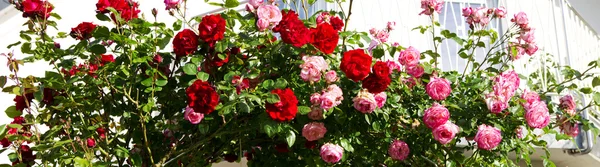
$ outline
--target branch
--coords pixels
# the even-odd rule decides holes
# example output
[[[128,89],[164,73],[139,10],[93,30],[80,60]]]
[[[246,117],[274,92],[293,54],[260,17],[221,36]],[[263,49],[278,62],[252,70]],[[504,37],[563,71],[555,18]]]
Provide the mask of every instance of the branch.
[[[346,32],[347,30],[349,20],[352,13],[353,0],[350,0],[348,13],[344,21],[344,27],[343,31]],[[345,47],[347,45],[345,45],[347,37],[348,36],[344,36],[344,38],[342,40],[342,46],[344,46],[344,51],[346,50]],[[343,12],[343,8],[341,6],[341,4],[339,4],[341,9],[342,9],[342,10]]]

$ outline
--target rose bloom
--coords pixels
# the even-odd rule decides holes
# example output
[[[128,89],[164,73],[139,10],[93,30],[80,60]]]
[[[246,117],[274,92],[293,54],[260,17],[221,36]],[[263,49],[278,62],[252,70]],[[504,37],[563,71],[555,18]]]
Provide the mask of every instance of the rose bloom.
[[[425,110],[423,118],[423,120],[426,126],[431,129],[434,129],[441,125],[445,124],[449,120],[450,114],[447,108],[446,108],[438,103],[434,103],[433,106]]]
[[[416,65],[419,63],[420,57],[420,52],[415,48],[411,46],[410,47],[400,53],[398,60],[400,63],[400,64],[405,66]]]
[[[492,113],[496,113],[496,114],[500,113],[504,110],[508,108],[508,102],[502,101],[502,99],[501,97],[497,97],[493,95],[487,95],[490,96],[486,99],[486,103],[488,108]]]
[[[384,43],[388,41],[389,35],[390,35],[388,31],[384,30],[381,30],[377,31],[377,32],[374,37],[382,43]]]
[[[192,54],[198,49],[198,37],[192,30],[188,29],[184,29],[175,36],[172,43],[174,52],[178,58]]]
[[[446,123],[435,128],[432,133],[433,133],[434,139],[444,145],[447,144],[453,140],[458,132],[459,132],[459,127],[451,122],[449,121],[446,122]]]
[[[387,94],[385,92],[381,92],[376,94],[375,93],[374,97],[378,107],[381,108],[383,107],[387,99]]]
[[[389,30],[387,31],[391,31],[395,29],[396,23],[397,22],[391,21],[389,22],[387,22],[387,27],[385,27]]]
[[[120,15],[123,20],[125,21],[129,21],[134,18],[138,18],[138,13],[139,15],[140,11],[138,8],[139,4],[136,2],[132,0],[99,0],[97,4],[96,5],[98,14],[99,13],[107,13],[111,12],[106,8],[110,7],[114,8]],[[111,16],[113,20],[116,20],[114,13]]]
[[[388,67],[390,71],[389,73],[391,74],[392,73],[395,71],[400,71],[400,66],[396,61],[392,60],[389,60],[385,62]]]
[[[299,19],[297,14],[294,11],[290,10],[288,11],[282,11],[282,18],[278,25],[273,28],[273,31],[280,33],[282,39],[285,43],[293,45],[295,47],[299,48],[303,46],[311,40],[311,33],[309,29],[305,27],[304,23]]]
[[[319,105],[321,103],[320,96],[321,98],[321,94],[317,93],[313,93],[310,97],[310,100],[311,104],[315,105]]]
[[[360,49],[354,49],[356,50],[352,50],[345,52],[342,58],[340,66],[341,71],[345,73],[347,77],[355,82],[361,81],[362,80],[368,76],[371,70],[371,67],[372,57],[364,53],[364,50]]]
[[[342,31],[344,26],[344,22],[340,17],[336,16],[335,17],[331,17],[330,19],[330,23],[334,29],[338,31]]]
[[[451,94],[452,89],[448,80],[443,78],[433,77],[430,81],[426,86],[426,92],[433,100],[437,100],[438,101],[443,100]]]
[[[531,56],[537,52],[538,48],[539,47],[535,44],[537,43],[529,43],[525,49],[526,49],[525,52],[529,55]]]
[[[270,93],[276,94],[279,96],[280,100],[279,102],[273,104],[269,103],[266,103],[266,111],[269,116],[274,120],[280,122],[289,121],[295,118],[295,117],[297,113],[298,106],[297,108],[298,101],[294,93],[290,88],[285,88],[287,89],[275,89]]]
[[[253,6],[251,7],[257,8],[262,5],[264,0],[250,0],[249,3],[251,5]]]
[[[88,39],[92,37],[92,32],[95,30],[96,26],[96,25],[90,22],[83,22],[79,24],[76,27],[72,28],[71,29],[70,36],[78,40],[84,40]]]
[[[511,22],[515,22],[517,24],[521,26],[521,28],[522,28],[526,27],[529,22],[528,18],[526,13],[522,12],[518,12],[520,13],[515,14],[513,19],[511,19]]]
[[[177,8],[179,4],[182,1],[180,0],[164,0],[164,1],[166,8],[165,10],[173,9]]]
[[[222,18],[220,14],[216,14],[214,15],[207,15],[203,17],[201,22],[200,22],[198,30],[199,30],[199,35],[198,35],[201,40],[207,43],[211,46],[213,46],[215,42],[223,39],[226,28],[226,21]]]
[[[26,17],[44,19],[48,19],[53,9],[53,5],[48,2],[49,1],[39,0],[23,0],[21,4],[23,15],[21,16]]]
[[[321,147],[320,151],[320,155],[323,160],[328,163],[336,163],[340,161],[343,155],[343,148],[340,146],[335,144],[327,143],[322,146]]]
[[[390,74],[390,70],[387,64],[387,63],[381,61],[377,61],[373,67],[372,68],[372,74],[373,74],[380,77],[388,76],[388,78]]]
[[[315,141],[320,139],[323,138],[327,130],[323,123],[321,122],[310,122],[312,123],[305,124],[302,130],[302,136],[306,138],[309,141]]]
[[[468,17],[472,14],[473,10],[473,8],[471,7],[466,7],[462,9],[462,16],[467,17]]]
[[[190,121],[190,123],[195,124],[197,124],[201,122],[204,117],[204,115],[203,113],[195,112],[194,109],[188,106],[185,109],[184,115],[184,119]]]
[[[302,58],[304,62],[300,67],[302,69],[300,75],[303,80],[309,82],[317,82],[320,80],[321,76],[321,72],[326,70],[329,66],[325,60],[320,56],[304,56]]]
[[[314,120],[322,120],[324,118],[323,115],[323,109],[317,107],[313,107],[311,112],[308,113],[308,115],[309,119]]]
[[[339,36],[337,30],[334,29],[330,24],[324,23],[323,24],[319,24],[316,28],[311,28],[311,37],[310,44],[311,44],[322,52],[326,54],[330,54],[334,51],[337,46],[339,40]]]
[[[536,101],[540,101],[540,97],[539,96],[536,92],[528,90],[525,90],[521,96],[521,98],[525,100],[526,102],[521,105],[525,108],[526,108],[534,102]]]
[[[578,123],[575,123],[568,121],[564,123],[560,126],[560,129],[562,133],[568,135],[572,137],[577,137],[579,133],[579,127]],[[566,117],[565,118],[566,120]]]
[[[575,115],[576,104],[572,96],[570,95],[566,95],[560,98],[560,108],[564,110],[565,110],[566,113],[572,116]]]
[[[207,82],[200,80],[196,80],[191,86],[186,89],[187,98],[188,102],[188,106],[193,109],[197,112],[205,114],[209,114],[214,111],[214,109],[219,103],[219,96],[213,87]]]
[[[501,142],[502,138],[501,132],[498,128],[494,127],[483,124],[479,125],[477,133],[474,139],[477,142],[478,148],[486,150],[491,150],[497,147],[500,142]]]
[[[258,18],[266,21],[275,25],[279,23],[282,19],[282,15],[281,12],[277,6],[271,5],[263,5],[259,6],[256,12]]]
[[[326,92],[321,95],[320,100],[321,101],[320,106],[322,109],[327,110],[332,108],[336,106],[337,106],[336,100],[337,96],[329,92]]]
[[[336,71],[332,70],[331,70],[327,72],[326,71],[325,78],[325,79],[327,83],[332,83],[336,82],[339,78],[338,79]]]
[[[21,111],[22,111],[26,108],[28,108],[28,103],[30,107],[32,105],[31,103],[34,97],[33,93],[26,93],[25,96],[17,95],[13,100],[15,103],[16,110]]]
[[[390,145],[388,149],[388,153],[393,160],[398,160],[402,161],[406,159],[408,156],[410,152],[410,150],[407,144],[403,141],[394,139],[392,143]]]
[[[494,11],[495,16],[499,18],[503,18],[505,17],[507,12],[506,11],[505,7],[501,7],[503,6],[496,8]]]
[[[96,143],[94,139],[92,138],[87,138],[86,143],[88,148],[92,148],[96,146]]]
[[[520,79],[517,73],[513,71],[506,71],[504,72],[503,72],[499,75],[495,77],[493,83],[494,83],[492,89],[493,87],[494,94],[499,97],[503,97],[502,101],[509,101],[510,98],[513,97],[520,84]]]
[[[259,31],[263,31],[268,29],[270,25],[269,21],[268,21],[264,19],[258,19],[256,23]]]
[[[330,21],[330,17],[331,17],[329,13],[327,12],[321,12],[318,16],[317,14],[316,20],[317,24],[328,23]]]
[[[438,13],[441,13],[441,10],[444,4],[444,1],[442,0],[421,0],[421,7],[423,10],[419,15],[423,14],[428,15],[432,15],[434,11]]]
[[[542,101],[537,101],[533,103],[527,108],[524,109],[526,109],[525,118],[528,125],[533,128],[542,128],[548,125],[550,121],[550,117],[546,103]]]
[[[424,69],[422,65],[416,64],[418,65],[411,65],[406,67],[406,70],[407,74],[408,74],[416,78],[420,78],[424,73]]]
[[[526,31],[521,31],[519,38],[520,39],[526,42],[527,43],[533,43],[535,41],[535,37],[534,33],[535,31],[532,27],[530,30]]]
[[[389,75],[379,76],[372,74],[366,78],[364,79],[362,84],[362,88],[366,89],[370,92],[375,94],[380,93],[386,90],[390,84],[391,82],[391,77],[390,79]]]
[[[373,112],[376,108],[377,107],[377,103],[375,99],[373,94],[370,93],[366,90],[364,89],[360,91],[357,96],[353,98],[353,104],[354,108],[361,112],[361,113],[366,114]]]

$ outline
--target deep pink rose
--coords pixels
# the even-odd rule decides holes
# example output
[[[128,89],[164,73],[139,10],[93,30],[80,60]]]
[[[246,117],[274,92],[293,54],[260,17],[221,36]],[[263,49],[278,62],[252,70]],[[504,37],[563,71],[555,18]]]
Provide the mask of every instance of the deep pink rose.
[[[385,92],[381,92],[379,93],[374,95],[375,101],[377,102],[377,106],[380,108],[382,108],[384,105],[387,99],[387,94]]]
[[[319,105],[321,103],[320,96],[321,98],[321,94],[317,93],[313,93],[310,97],[310,100],[311,104],[315,105]]]
[[[434,12],[441,13],[442,8],[444,4],[444,1],[442,0],[421,0],[421,7],[423,10],[419,15],[423,14],[428,15],[432,15],[433,13]]]
[[[323,145],[320,150],[320,155],[323,160],[328,163],[336,163],[340,161],[343,155],[343,148],[340,146],[335,144],[327,143]]]
[[[458,132],[459,132],[459,127],[451,122],[449,121],[446,122],[446,123],[435,128],[432,133],[433,133],[434,139],[444,145],[447,144],[453,140]]]
[[[525,52],[529,55],[531,56],[532,55],[536,53],[538,49],[538,47],[536,43],[529,43],[525,49],[526,49]]]
[[[326,92],[322,94],[320,98],[320,107],[325,110],[331,109],[332,108],[336,106],[336,101],[337,96],[335,96],[335,94],[328,92]]]
[[[406,66],[415,65],[419,63],[420,57],[420,52],[415,48],[411,46],[410,47],[400,53],[398,60],[400,64]]]
[[[468,17],[472,14],[473,10],[473,8],[471,7],[466,7],[462,9],[462,16],[467,17]]]
[[[559,101],[560,101],[560,108],[564,110],[565,112],[571,116],[575,115],[576,111],[575,112],[576,106],[576,104],[574,98],[570,95],[566,95],[562,97],[561,97]]]
[[[528,108],[526,108],[525,118],[528,125],[533,128],[542,128],[548,125],[550,121],[550,117],[546,103],[542,101],[536,101],[531,104]]]
[[[496,8],[494,11],[495,16],[499,18],[503,18],[505,17],[507,12],[506,11],[505,7],[501,7],[503,6]]]
[[[302,136],[306,138],[309,141],[315,141],[320,139],[323,138],[327,130],[323,123],[321,122],[310,122],[312,123],[305,124],[302,130]]]
[[[447,79],[435,77],[432,77],[430,81],[426,86],[426,93],[434,100],[440,101],[445,99],[445,98],[449,96],[452,90],[450,83]]]
[[[389,74],[390,72],[390,74],[394,72],[395,71],[400,71],[400,66],[397,62],[392,60],[389,60],[385,62],[388,67],[390,70]]]
[[[188,107],[186,107],[184,114],[184,119],[190,121],[190,123],[195,124],[197,124],[201,122],[204,117],[204,115],[203,113],[195,112],[192,107],[191,109],[188,105]]]
[[[501,100],[506,102],[510,100],[509,99],[513,97],[520,84],[520,79],[517,73],[513,71],[505,71],[495,78],[494,81],[493,89],[495,96],[504,98]]]
[[[390,35],[388,31],[384,30],[380,30],[375,34],[375,38],[379,40],[382,43],[384,43],[388,41],[389,35]]]
[[[166,6],[166,10],[173,9],[177,8],[179,4],[182,1],[180,0],[164,0],[165,6]]]
[[[300,65],[301,71],[300,75],[303,80],[309,82],[317,82],[321,79],[322,71],[325,71],[328,67],[329,66],[325,60],[320,56],[305,56],[301,59],[303,59],[304,63]]]
[[[313,120],[322,120],[323,118],[323,109],[322,109],[318,107],[313,107],[311,112],[309,114],[308,112],[308,117]]]
[[[376,109],[377,105],[377,103],[374,97],[374,95],[369,92],[365,89],[364,89],[360,91],[357,96],[353,98],[353,104],[354,108],[358,110],[362,113],[367,114],[372,112]]]
[[[387,27],[386,27],[388,31],[391,31],[395,29],[396,23],[397,22],[391,21],[389,22],[387,22]]]
[[[416,78],[420,78],[424,73],[424,67],[418,64],[416,65],[410,65],[406,67],[406,72],[410,75]]]
[[[503,98],[491,95],[486,99],[486,103],[489,110],[493,113],[500,113],[504,110],[508,108],[508,102],[502,100],[502,99]]]
[[[500,142],[501,142],[502,138],[501,132],[498,128],[494,127],[483,124],[479,125],[477,133],[474,139],[477,142],[478,148],[486,150],[491,150],[497,147]]]
[[[525,90],[521,96],[521,98],[525,100],[526,102],[521,105],[525,108],[529,108],[527,107],[533,103],[533,102],[540,101],[540,97],[539,96],[536,92],[527,90]]]
[[[326,71],[325,78],[325,79],[327,83],[332,83],[336,82],[339,78],[338,79],[336,71],[332,70],[331,70],[327,72]]]
[[[425,110],[423,118],[423,120],[426,126],[431,129],[434,129],[441,125],[445,124],[449,120],[450,114],[447,108],[437,103],[434,103],[433,106]]]
[[[393,160],[398,160],[402,161],[406,159],[408,156],[410,152],[410,150],[407,144],[403,141],[394,139],[392,143],[390,145],[388,151],[388,153]]]
[[[96,141],[92,138],[87,138],[86,143],[88,148],[92,148],[96,146]]]

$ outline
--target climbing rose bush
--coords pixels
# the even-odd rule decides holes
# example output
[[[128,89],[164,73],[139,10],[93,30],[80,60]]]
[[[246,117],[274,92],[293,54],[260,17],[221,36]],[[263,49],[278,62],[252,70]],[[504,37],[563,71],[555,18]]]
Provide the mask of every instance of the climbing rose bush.
[[[143,18],[138,7],[143,2],[134,0],[98,0],[96,6],[97,20],[84,20],[71,28],[52,33],[46,29],[57,28],[56,20],[61,19],[48,0],[17,0],[11,2],[28,19],[20,35],[23,39],[7,47],[16,51],[2,54],[11,73],[0,76],[0,86],[4,92],[14,95],[13,104],[5,112],[13,121],[0,127],[0,140],[13,166],[205,166],[222,161],[235,162],[245,158],[250,166],[415,166],[486,166],[493,163],[515,166],[517,162],[508,155],[516,154],[517,160],[530,158],[535,146],[545,150],[548,143],[539,138],[549,133],[558,140],[567,140],[595,129],[580,113],[599,104],[599,99],[583,104],[580,97],[600,97],[600,93],[581,84],[593,79],[592,86],[600,86],[600,78],[587,72],[597,69],[600,61],[590,62],[586,71],[580,72],[569,67],[559,67],[538,51],[534,30],[524,12],[508,11],[504,8],[466,7],[461,11],[469,29],[464,37],[438,26],[437,17],[444,7],[444,0],[421,0],[421,12],[409,17],[428,17],[432,24],[416,27],[414,33],[431,34],[432,47],[416,46],[395,42],[396,21],[374,27],[367,32],[359,32],[345,26],[350,20],[350,11],[318,11],[314,13],[278,8],[292,4],[311,7],[315,1],[286,1],[282,2],[251,0],[246,4],[233,0],[208,2],[225,9],[221,12],[186,18],[185,9],[192,9],[185,0],[164,0],[164,6],[158,6]],[[455,42],[460,48],[456,54],[467,60],[466,68],[455,71],[443,71],[439,62],[448,55],[441,53],[438,47],[442,42]],[[514,65],[526,60],[525,54],[549,61],[527,76]],[[24,63],[36,63],[44,61],[52,67],[41,77],[21,76]],[[172,25],[155,21],[156,14],[165,12],[177,19]],[[511,24],[505,32],[497,32],[488,27],[493,20]],[[341,0],[327,0],[337,6],[352,5]],[[562,69],[561,81],[549,70]],[[59,43],[66,40],[77,42],[69,46]],[[246,12],[233,10],[244,4]],[[546,164],[552,164],[545,155]]]

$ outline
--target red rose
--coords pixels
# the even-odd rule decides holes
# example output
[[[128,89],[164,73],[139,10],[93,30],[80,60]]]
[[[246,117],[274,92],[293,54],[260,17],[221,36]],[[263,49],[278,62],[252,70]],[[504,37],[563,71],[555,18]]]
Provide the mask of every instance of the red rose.
[[[23,145],[20,146],[19,150],[21,157],[23,163],[28,164],[31,162],[34,162],[36,158],[36,155],[34,155],[32,150],[31,150],[29,146],[23,144]],[[21,162],[18,160],[12,163],[14,163],[16,162],[17,164]]]
[[[172,43],[173,45],[173,49],[175,53],[178,58],[192,54],[198,49],[198,37],[192,30],[188,29],[184,29],[175,36]]]
[[[296,96],[295,96],[293,91],[289,88],[285,89],[276,89],[271,92],[271,93],[276,94],[279,96],[280,101],[274,104],[266,103],[266,111],[267,113],[273,120],[281,122],[285,121],[289,121],[295,118],[295,117],[297,113],[297,104],[298,102]]]
[[[355,82],[362,80],[369,75],[371,68],[370,64],[371,66],[372,59],[369,55],[365,54],[363,49],[356,49],[344,53],[343,57],[341,61],[340,68],[345,74],[347,77]]]
[[[59,93],[56,91],[52,89],[48,88],[44,88],[43,91],[43,97],[42,102],[46,104],[46,105],[50,105],[53,104],[54,100],[54,97],[58,95]]]
[[[92,37],[92,32],[95,30],[96,26],[96,25],[90,22],[83,22],[71,29],[70,36],[78,40],[83,40],[88,39]]]
[[[366,89],[371,93],[375,94],[380,93],[386,90],[389,85],[390,85],[391,81],[391,80],[389,76],[379,76],[371,74],[372,75],[370,75],[362,81],[362,87]]]
[[[390,69],[388,65],[387,67],[387,63],[381,61],[377,61],[373,67],[373,74],[379,77],[389,76],[390,74]]]
[[[88,148],[92,148],[96,146],[96,143],[94,139],[92,138],[87,138],[86,143],[88,147]]]
[[[275,145],[275,148],[277,152],[282,153],[286,153],[290,151],[288,148],[288,145],[284,143],[285,144],[279,144]]]
[[[107,13],[110,12],[106,9],[109,7],[110,7],[111,2],[108,0],[99,0],[96,5],[97,9],[97,12],[100,13]],[[116,0],[111,0],[114,1]]]
[[[224,156],[224,160],[226,160],[228,162],[236,162],[234,161],[238,160],[238,156],[234,154],[225,154]]]
[[[134,18],[138,18],[138,13],[139,15],[140,11],[138,8],[139,4],[138,3],[131,0],[99,0],[97,4],[96,5],[98,14],[99,13],[107,13],[111,12],[106,8],[110,7],[114,8],[120,15],[121,17],[124,21],[128,21]],[[111,16],[115,21],[115,15],[113,14]]]
[[[53,9],[53,5],[46,1],[38,0],[24,0],[21,4],[22,9],[23,13],[23,17],[46,19],[50,16],[50,14]]]
[[[102,55],[101,56],[101,60],[100,58],[101,65],[104,65],[115,61],[114,56],[111,54],[104,54]]]
[[[214,111],[214,109],[219,103],[219,96],[215,90],[211,86],[209,83],[201,80],[196,80],[191,86],[186,89],[187,98],[189,107],[193,108],[195,112],[199,112],[205,114],[209,114]]]
[[[16,109],[20,111],[21,111],[26,108],[28,108],[27,105],[28,103],[30,107],[32,105],[31,103],[34,97],[33,98],[33,93],[26,93],[25,95],[25,99],[23,96],[17,95],[13,100],[15,103]],[[27,102],[25,101],[26,99],[27,101]]]
[[[216,41],[222,40],[224,38],[224,34],[226,29],[226,21],[218,14],[216,15],[208,15],[203,17],[198,29],[199,31],[199,36],[203,41],[207,43],[212,47]]]
[[[229,59],[229,53],[217,53],[219,54],[214,54],[214,56],[212,56],[212,59],[211,64],[216,67],[220,67],[227,63],[228,63]],[[222,59],[217,55],[221,54],[226,57],[224,58],[226,59]]]
[[[338,17],[332,17],[331,19],[330,17],[330,22],[334,29],[338,31],[341,31],[342,30],[344,26],[344,22]]]
[[[331,54],[337,46],[339,40],[339,36],[337,31],[329,24],[325,23],[321,24],[320,24],[315,28],[311,29],[311,39],[310,43],[322,52],[326,54]]]
[[[104,128],[102,127],[98,127],[96,130],[96,131],[100,137],[102,139],[106,138],[106,133]]]
[[[273,32],[279,32],[283,41],[284,42],[292,45],[296,47],[302,47],[311,40],[310,30],[304,26],[304,23],[299,19],[297,14],[294,11],[290,10],[288,11],[282,11],[282,19],[277,26],[273,28]]]
[[[13,142],[9,141],[6,137],[4,138],[0,141],[0,142],[3,147],[7,147],[11,145],[10,144]]]

